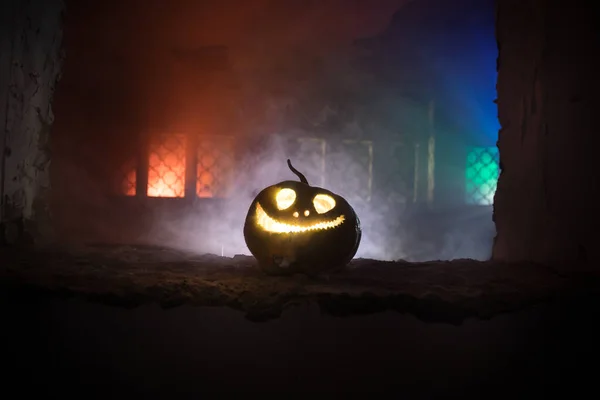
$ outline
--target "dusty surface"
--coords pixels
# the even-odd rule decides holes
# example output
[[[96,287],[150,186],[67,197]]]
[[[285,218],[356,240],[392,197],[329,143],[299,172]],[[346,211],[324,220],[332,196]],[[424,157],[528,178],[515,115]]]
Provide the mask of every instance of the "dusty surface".
[[[599,276],[586,273],[564,275],[541,266],[492,263],[464,260],[422,263],[388,262],[360,259],[352,262],[346,271],[328,276],[309,278],[304,276],[280,277],[266,276],[257,269],[253,258],[244,256],[230,258],[211,255],[196,255],[176,250],[145,246],[88,246],[75,249],[26,251],[0,249],[0,284],[4,293],[10,293],[11,300],[19,301],[35,295],[75,296],[116,306],[134,307],[146,303],[157,302],[166,308],[186,304],[205,306],[225,306],[244,311],[249,319],[257,321],[278,317],[285,308],[310,301],[317,302],[325,313],[341,316],[393,309],[403,313],[410,313],[423,320],[458,324],[468,317],[486,318],[564,296],[599,293]]]

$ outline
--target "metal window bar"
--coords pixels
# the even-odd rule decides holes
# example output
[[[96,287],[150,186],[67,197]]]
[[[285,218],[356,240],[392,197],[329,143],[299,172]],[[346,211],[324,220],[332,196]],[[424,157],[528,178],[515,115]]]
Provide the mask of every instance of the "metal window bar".
[[[148,197],[162,197],[181,198],[185,196],[186,169],[186,153],[187,137],[182,134],[164,134],[153,138],[149,145],[148,164],[148,181],[146,193]]]
[[[209,135],[201,135],[197,137],[196,166],[196,196],[200,198],[225,198],[229,196],[233,189],[235,166],[235,139],[231,136]]]
[[[420,170],[419,166],[420,160],[420,145],[418,142],[414,144],[414,166],[413,189],[413,203],[417,203],[419,199],[418,195],[419,191],[420,179],[419,180]]]
[[[427,168],[427,203],[432,204],[434,200],[435,182],[435,137],[430,136],[428,140],[428,145]]]
[[[478,205],[492,205],[493,203],[499,172],[499,155],[497,147],[481,147],[471,149],[467,156],[465,176],[466,180],[466,200],[467,204]]]

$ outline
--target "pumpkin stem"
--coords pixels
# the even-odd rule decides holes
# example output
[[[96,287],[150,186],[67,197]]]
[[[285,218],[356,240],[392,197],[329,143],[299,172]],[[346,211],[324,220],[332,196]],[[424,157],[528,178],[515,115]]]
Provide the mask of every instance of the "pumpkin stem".
[[[308,182],[305,176],[293,167],[289,158],[287,161],[288,166],[292,172],[296,175],[297,175],[301,182],[308,185]]]

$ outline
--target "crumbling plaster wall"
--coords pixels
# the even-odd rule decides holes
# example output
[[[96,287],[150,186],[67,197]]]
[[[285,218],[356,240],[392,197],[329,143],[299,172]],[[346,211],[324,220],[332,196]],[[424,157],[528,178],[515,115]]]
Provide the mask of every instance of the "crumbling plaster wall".
[[[52,112],[51,103],[55,88],[60,76],[62,61],[62,13],[64,5],[62,0],[5,0],[0,7],[2,40],[1,44],[0,79],[1,115],[2,131],[1,138],[3,154],[0,170],[2,203],[2,237],[10,242],[26,238],[36,240],[51,238],[48,203],[45,199],[49,189],[49,174],[50,156],[48,139],[54,117]]]
[[[501,126],[498,143],[500,153],[501,173],[495,198],[494,215],[497,231],[492,258],[508,260],[531,260],[555,265],[565,261],[598,261],[600,253],[597,249],[598,240],[599,210],[597,204],[599,198],[598,171],[599,149],[596,145],[597,129],[596,115],[600,107],[598,99],[598,73],[600,69],[598,51],[597,14],[590,8],[591,2],[583,0],[497,0],[497,15],[496,32],[499,50],[497,91],[498,95],[498,115]]]

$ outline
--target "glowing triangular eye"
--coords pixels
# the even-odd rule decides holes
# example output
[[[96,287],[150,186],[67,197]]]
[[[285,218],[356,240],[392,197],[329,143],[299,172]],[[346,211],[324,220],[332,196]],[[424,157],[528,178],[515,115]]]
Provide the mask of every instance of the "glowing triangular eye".
[[[313,200],[313,204],[317,213],[322,214],[327,212],[331,210],[335,207],[336,203],[334,199],[331,196],[323,194],[317,194]]]
[[[275,202],[276,200],[276,205],[279,210],[284,210],[288,208],[294,204],[296,198],[296,194],[294,190],[287,188],[282,188],[276,195]]]

